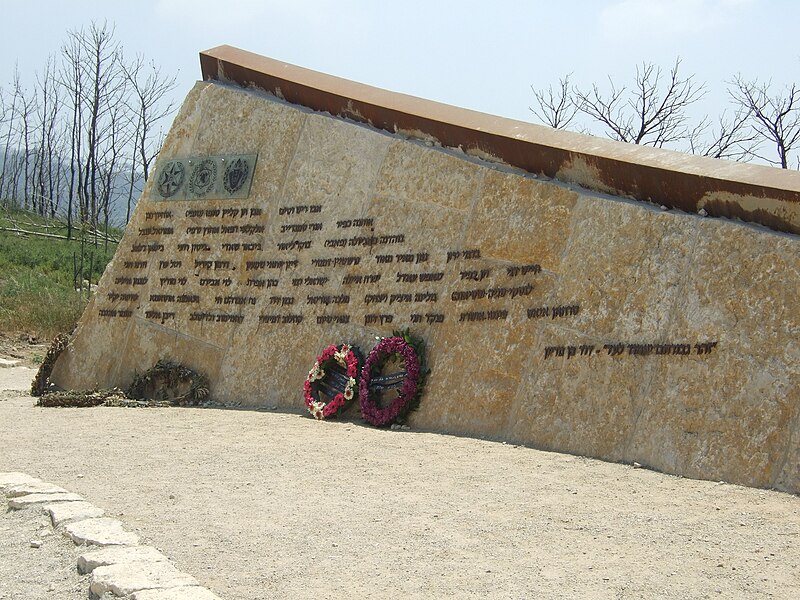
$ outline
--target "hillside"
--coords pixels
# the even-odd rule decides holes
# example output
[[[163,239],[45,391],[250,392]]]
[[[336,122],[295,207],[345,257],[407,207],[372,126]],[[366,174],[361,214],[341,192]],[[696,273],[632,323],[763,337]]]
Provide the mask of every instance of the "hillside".
[[[21,334],[30,339],[48,340],[58,333],[71,330],[81,314],[90,294],[89,283],[95,285],[116,250],[116,241],[122,236],[122,229],[109,230],[109,241],[104,240],[101,233],[73,230],[74,239],[66,239],[66,224],[57,220],[48,220],[29,212],[18,210],[3,210],[0,214],[0,332],[13,338]]]

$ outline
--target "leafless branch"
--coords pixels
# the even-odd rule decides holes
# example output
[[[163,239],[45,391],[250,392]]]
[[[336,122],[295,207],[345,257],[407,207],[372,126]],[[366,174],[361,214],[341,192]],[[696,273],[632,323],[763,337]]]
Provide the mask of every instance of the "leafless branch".
[[[28,235],[32,236],[75,241],[80,242],[81,240],[77,238],[43,232],[27,230],[14,227],[0,227],[0,231],[15,233],[22,235]],[[106,240],[111,243],[118,243],[119,240],[110,236],[106,237],[102,232],[97,231],[97,236],[101,239]],[[90,235],[94,238],[95,230],[90,231]]]
[[[764,157],[756,154],[765,160],[786,169],[790,161],[789,156],[800,140],[800,93],[795,84],[788,86],[781,92],[775,93],[771,92],[771,82],[760,83],[756,80],[748,81],[737,75],[731,83],[728,91],[734,102],[747,111],[750,126],[760,140],[774,145],[777,158]]]
[[[710,133],[710,138],[706,133],[709,125],[708,118],[703,119],[700,126],[694,129],[688,139],[691,153],[713,158],[743,161],[755,156],[756,149],[758,145],[757,134],[748,126],[749,112],[741,106],[730,119],[725,112],[720,116],[716,126]]]
[[[538,107],[528,107],[532,112],[544,123],[555,129],[566,129],[572,122],[578,111],[578,107],[571,96],[570,81],[571,73],[559,80],[559,85],[555,90],[552,85],[545,90],[531,87],[535,97]]]
[[[684,77],[679,74],[681,61],[677,58],[674,66],[665,74],[660,68],[646,62],[637,67],[634,84],[631,88],[619,87],[609,78],[610,90],[603,94],[595,83],[589,92],[574,88],[575,102],[579,111],[602,124],[610,138],[625,142],[660,147],[689,139],[696,128],[689,128],[686,109],[705,95],[705,85],[695,83],[693,76]]]

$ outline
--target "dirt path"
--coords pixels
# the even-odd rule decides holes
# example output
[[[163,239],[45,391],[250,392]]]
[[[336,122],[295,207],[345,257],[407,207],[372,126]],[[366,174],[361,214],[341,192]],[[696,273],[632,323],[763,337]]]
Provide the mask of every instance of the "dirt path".
[[[89,586],[88,576],[80,576],[75,569],[78,551],[70,540],[53,533],[49,517],[31,510],[6,512],[4,503],[0,515],[0,600],[39,600],[45,598],[64,600],[86,600]],[[34,548],[32,542],[40,545]]]
[[[0,471],[22,471],[81,494],[173,559],[177,566],[225,599],[383,598],[800,598],[800,498],[787,494],[673,477],[645,470],[493,442],[418,432],[376,430],[354,422],[317,422],[300,414],[209,409],[43,409],[34,407],[34,400],[17,392],[0,392]],[[9,387],[0,373],[0,388]]]

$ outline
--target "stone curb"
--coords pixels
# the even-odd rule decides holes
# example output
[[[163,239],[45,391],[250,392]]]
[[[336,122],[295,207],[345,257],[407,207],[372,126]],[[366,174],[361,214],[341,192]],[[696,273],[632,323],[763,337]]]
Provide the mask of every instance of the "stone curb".
[[[104,594],[109,592],[118,597],[124,597],[139,591],[157,589],[172,588],[182,586],[199,586],[198,581],[194,577],[181,572],[170,563],[163,562],[148,562],[126,563],[98,567],[92,571],[92,578],[90,586],[90,597],[100,597]]]
[[[11,472],[7,473],[0,473],[0,493],[6,494],[6,491],[12,487],[39,482],[40,480],[23,473],[15,472]]]
[[[12,498],[34,494],[63,494],[68,493],[66,489],[38,480],[22,484],[12,485],[7,486],[4,493],[7,497]]]
[[[66,502],[83,501],[82,497],[76,494],[65,492],[63,493],[35,493],[9,498],[8,503],[9,508],[16,510],[23,509],[37,504],[58,503]]]
[[[101,517],[105,515],[105,511],[92,505],[87,502],[75,501],[73,502],[62,502],[46,504],[42,506],[44,512],[49,513],[53,526],[57,528],[64,524],[69,522]]]
[[[205,588],[193,586],[189,587],[178,587],[160,590],[143,590],[132,594],[130,600],[219,600],[219,597]]]
[[[63,529],[64,535],[68,537],[77,545],[112,546],[133,546],[138,545],[139,539],[136,534],[126,531],[122,523],[118,520],[104,517],[81,520],[66,524]]]
[[[176,569],[162,553],[149,546],[140,546],[138,535],[125,530],[121,521],[103,517],[103,510],[92,505],[79,496],[23,473],[0,473],[0,493],[6,496],[9,509],[22,510],[33,508],[49,514],[53,527],[77,544],[96,547],[78,556],[77,567],[79,573],[92,573],[88,597],[97,599],[111,595],[129,600],[221,600],[216,594],[200,586],[195,578]]]
[[[114,565],[123,563],[128,564],[140,562],[168,562],[167,557],[151,546],[111,546],[98,550],[90,551],[80,555],[77,562],[79,572],[83,574],[89,573],[98,567]]]

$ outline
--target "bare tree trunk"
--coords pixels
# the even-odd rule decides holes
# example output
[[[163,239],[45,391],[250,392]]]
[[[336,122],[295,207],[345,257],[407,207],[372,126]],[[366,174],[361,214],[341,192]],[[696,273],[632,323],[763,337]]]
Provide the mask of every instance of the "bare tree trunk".
[[[130,170],[128,174],[128,190],[127,194],[126,217],[125,223],[127,224],[130,221],[134,187],[136,175],[136,163],[132,160],[130,163]]]
[[[69,239],[73,236],[73,221],[76,206],[82,207],[81,196],[82,184],[80,167],[82,160],[81,152],[82,132],[82,99],[83,91],[81,66],[83,62],[83,51],[77,34],[71,32],[66,43],[62,48],[62,54],[64,61],[61,72],[60,83],[67,91],[71,103],[72,115],[70,130],[70,154],[69,165],[70,173],[68,189],[67,228],[67,235]]]
[[[33,96],[26,92],[16,70],[13,97],[0,95],[0,144],[4,141],[0,174],[0,200],[4,206],[21,205],[35,209],[40,215],[55,217],[64,196],[68,239],[76,237],[76,219],[80,226],[83,243],[94,233],[94,244],[99,244],[99,227],[109,228],[120,168],[127,171],[130,164],[126,221],[130,218],[140,172],[147,179],[161,142],[156,124],[173,110],[167,94],[175,87],[175,78],[164,77],[156,66],[139,58],[129,67],[125,65],[120,44],[115,40],[113,27],[93,23],[84,29],[69,32],[58,61],[50,58],[33,89]]]
[[[14,91],[11,104],[8,110],[8,116],[6,117],[8,125],[4,144],[3,161],[3,169],[0,175],[0,196],[3,200],[5,208],[8,206],[9,201],[13,200],[16,194],[16,190],[11,185],[13,177],[13,169],[8,166],[11,161],[13,167],[12,152],[12,135],[15,129],[15,124],[17,112],[17,103],[19,99],[18,91],[20,86],[14,84]],[[17,65],[15,65],[14,76],[15,83],[19,80],[19,73]]]
[[[138,56],[132,65],[126,67],[125,73],[133,88],[133,97],[136,104],[129,108],[137,114],[135,144],[137,149],[138,159],[145,181],[149,178],[152,161],[156,158],[161,145],[157,139],[153,139],[152,133],[155,126],[173,112],[174,106],[172,101],[165,102],[169,93],[176,87],[176,78],[164,76],[161,71],[154,63],[150,63],[146,72],[143,58]]]
[[[58,204],[57,193],[57,185],[59,169],[56,147],[58,143],[58,126],[60,102],[56,77],[54,60],[50,58],[45,75],[46,89],[45,95],[50,107],[49,111],[43,111],[46,118],[46,126],[44,130],[46,136],[45,151],[47,168],[46,172],[47,182],[46,189],[43,184],[43,193],[47,194],[48,203],[47,212],[51,217],[55,216]]]
[[[25,100],[23,95],[23,110],[22,114],[23,136],[23,141],[24,181],[23,189],[25,209],[29,209],[33,194],[31,183],[30,154],[30,144],[31,120],[33,105],[33,100]]]

